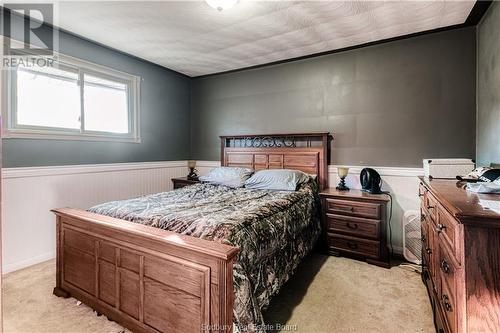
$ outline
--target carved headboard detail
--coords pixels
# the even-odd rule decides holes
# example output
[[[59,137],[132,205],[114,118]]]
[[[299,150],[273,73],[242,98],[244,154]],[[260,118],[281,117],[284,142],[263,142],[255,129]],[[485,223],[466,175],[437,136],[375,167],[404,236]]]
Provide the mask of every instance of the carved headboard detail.
[[[328,132],[322,132],[318,133],[297,133],[245,135],[221,136],[221,166],[245,167],[257,170],[266,169],[294,169],[317,175],[320,189],[328,188],[328,165],[330,141],[331,137]]]

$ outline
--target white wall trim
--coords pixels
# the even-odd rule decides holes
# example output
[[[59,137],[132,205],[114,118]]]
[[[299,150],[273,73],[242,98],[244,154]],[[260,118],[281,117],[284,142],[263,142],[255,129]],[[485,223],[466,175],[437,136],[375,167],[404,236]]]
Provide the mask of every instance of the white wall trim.
[[[221,163],[220,161],[215,161],[201,160],[197,160],[196,162],[196,166],[199,167],[218,167],[222,164]]]
[[[371,167],[375,169],[379,172],[381,176],[389,176],[412,177],[417,177],[425,174],[424,173],[423,168],[399,167],[380,167]],[[220,166],[220,161],[214,161],[198,160],[197,163],[197,167],[216,167]],[[366,167],[370,167],[371,166],[349,166],[349,174],[360,174],[361,170]],[[333,173],[337,174],[337,167],[341,165],[329,165],[328,170],[329,174]]]
[[[165,168],[187,167],[187,160],[181,160],[179,161],[142,162],[130,163],[119,163],[99,164],[77,165],[56,166],[38,167],[27,167],[5,168],[2,169],[2,179],[16,178],[33,177],[55,176],[59,175],[82,174],[109,172],[122,171],[141,170]]]
[[[424,175],[424,171],[423,168],[398,167],[384,167],[376,166],[378,167],[362,166],[345,166],[349,168],[349,174],[360,174],[361,170],[368,167],[375,169],[382,176],[389,176],[410,177],[416,177]],[[337,168],[341,165],[329,165],[328,172],[337,174]]]

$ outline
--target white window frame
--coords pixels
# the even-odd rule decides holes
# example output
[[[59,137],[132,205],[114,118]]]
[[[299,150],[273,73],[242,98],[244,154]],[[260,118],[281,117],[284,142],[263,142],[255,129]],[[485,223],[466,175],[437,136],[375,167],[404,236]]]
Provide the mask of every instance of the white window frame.
[[[2,115],[4,119],[3,126],[3,138],[53,139],[58,140],[78,140],[101,141],[111,141],[141,143],[139,127],[140,113],[140,86],[141,78],[137,76],[69,56],[58,53],[54,53],[54,58],[57,62],[78,72],[81,104],[81,125],[80,129],[70,129],[51,127],[20,125],[16,123],[17,116],[16,114],[17,110],[16,103],[17,99],[16,92],[16,70],[3,70],[4,96],[5,106],[4,104]],[[128,108],[129,118],[129,130],[127,134],[84,130],[84,108],[83,95],[84,91],[83,76],[87,74],[122,83],[127,85]],[[25,53],[28,57],[30,54]]]

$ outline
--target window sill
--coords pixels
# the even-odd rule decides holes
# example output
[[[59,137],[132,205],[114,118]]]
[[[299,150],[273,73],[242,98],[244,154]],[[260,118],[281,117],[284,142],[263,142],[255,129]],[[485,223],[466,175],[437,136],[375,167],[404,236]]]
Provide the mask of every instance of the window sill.
[[[27,131],[7,130],[2,131],[2,139],[26,139],[49,140],[60,140],[65,141],[69,140],[76,141],[87,141],[110,142],[137,143],[142,143],[140,138],[113,136],[101,135],[85,134],[77,133],[73,134],[67,133],[41,133],[34,131]]]

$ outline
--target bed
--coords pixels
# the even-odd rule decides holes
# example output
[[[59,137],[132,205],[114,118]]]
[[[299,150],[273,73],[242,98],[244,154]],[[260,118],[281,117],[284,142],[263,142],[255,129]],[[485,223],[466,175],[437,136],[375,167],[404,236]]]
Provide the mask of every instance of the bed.
[[[54,295],[66,297],[73,296],[103,314],[136,332],[201,332],[205,331],[232,332],[234,320],[238,331],[265,332],[262,311],[291,275],[300,261],[312,248],[320,233],[317,192],[327,184],[328,133],[307,133],[303,134],[232,136],[221,137],[221,165],[248,167],[256,170],[279,168],[298,169],[317,176],[317,180],[303,185],[295,192],[225,188],[208,184],[199,184],[176,190],[128,200],[105,203],[84,211],[66,208],[54,210],[57,217],[57,274]]]

